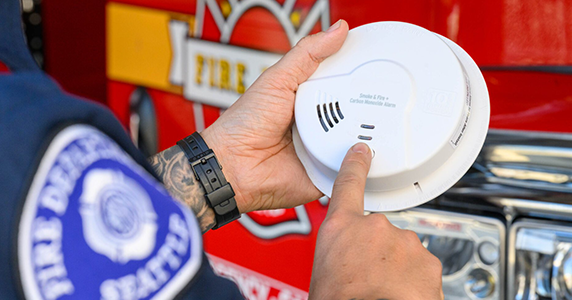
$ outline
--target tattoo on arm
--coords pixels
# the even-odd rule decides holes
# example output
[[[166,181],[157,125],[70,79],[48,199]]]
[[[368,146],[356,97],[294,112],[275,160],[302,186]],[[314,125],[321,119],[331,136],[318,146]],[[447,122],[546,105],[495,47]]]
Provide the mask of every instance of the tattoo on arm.
[[[198,220],[200,226],[203,233],[214,227],[215,223],[215,218],[214,211],[207,205],[203,189],[196,180],[193,172],[184,154],[178,145],[172,147],[149,158],[149,161],[155,171],[163,182],[164,185],[173,197],[184,203],[192,209]]]

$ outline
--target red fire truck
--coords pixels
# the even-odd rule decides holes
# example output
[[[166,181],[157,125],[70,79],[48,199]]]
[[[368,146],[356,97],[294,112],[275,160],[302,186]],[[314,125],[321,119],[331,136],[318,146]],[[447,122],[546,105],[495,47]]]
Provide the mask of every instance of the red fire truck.
[[[385,214],[395,225],[416,231],[423,243],[443,264],[443,287],[447,299],[572,299],[572,17],[572,2],[565,0],[505,0],[483,1],[442,0],[360,0],[112,0],[105,3],[98,1],[62,1],[43,4],[46,70],[71,92],[100,100],[109,106],[129,131],[135,143],[148,155],[161,151],[192,132],[202,130],[211,124],[242,94],[261,72],[275,62],[304,36],[323,30],[340,18],[347,20],[351,28],[376,21],[401,21],[416,24],[447,37],[463,47],[479,65],[485,77],[491,100],[490,131],[484,148],[473,167],[462,180],[444,195],[418,208]],[[253,212],[220,230],[204,234],[204,246],[216,271],[234,280],[248,299],[307,299],[316,235],[327,210],[328,199],[324,198],[296,208]],[[60,15],[72,10],[70,21],[55,20]],[[65,43],[70,34],[82,42],[77,44]]]

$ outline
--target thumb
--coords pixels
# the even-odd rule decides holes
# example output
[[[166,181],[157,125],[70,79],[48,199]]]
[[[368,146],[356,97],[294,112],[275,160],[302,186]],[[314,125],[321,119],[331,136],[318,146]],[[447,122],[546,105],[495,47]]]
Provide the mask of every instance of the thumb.
[[[266,71],[264,75],[268,78],[280,78],[285,81],[286,87],[292,91],[296,91],[299,85],[308,79],[314,72],[322,61],[335,53],[340,49],[344,42],[348,33],[348,24],[345,20],[340,20],[332,25],[327,31],[308,36],[302,39],[278,62]]]
[[[363,215],[364,207],[364,192],[368,173],[370,168],[372,157],[370,147],[363,143],[358,143],[351,148],[346,155],[334,184],[332,195],[328,211],[328,216],[335,212],[356,213]]]

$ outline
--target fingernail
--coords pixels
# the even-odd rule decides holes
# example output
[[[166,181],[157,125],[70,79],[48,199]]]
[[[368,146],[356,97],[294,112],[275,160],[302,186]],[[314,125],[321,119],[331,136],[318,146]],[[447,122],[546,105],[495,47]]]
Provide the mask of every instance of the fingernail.
[[[325,32],[332,32],[338,29],[339,28],[340,28],[341,23],[341,19],[337,21],[337,22],[330,26],[330,28]]]
[[[353,152],[358,153],[362,153],[362,154],[370,152],[369,151],[369,146],[364,143],[358,143],[352,147]]]

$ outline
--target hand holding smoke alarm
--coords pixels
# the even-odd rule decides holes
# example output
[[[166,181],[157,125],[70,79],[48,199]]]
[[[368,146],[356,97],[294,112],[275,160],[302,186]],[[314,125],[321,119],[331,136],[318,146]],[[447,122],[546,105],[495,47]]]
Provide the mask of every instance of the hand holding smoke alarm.
[[[316,249],[310,296],[320,298],[360,297],[396,299],[443,299],[440,261],[424,248],[414,232],[395,228],[382,213],[363,216],[363,211],[384,211],[401,210],[422,204],[440,195],[461,178],[475,160],[484,143],[489,121],[489,99],[485,82],[477,66],[467,53],[450,40],[415,25],[397,22],[380,22],[362,26],[350,31],[345,43],[337,53],[323,61],[314,74],[298,88],[295,106],[296,123],[293,127],[293,139],[297,154],[311,179],[318,189],[331,198],[328,214],[320,230]]]
[[[462,177],[475,160],[485,140],[489,119],[489,98],[485,82],[478,67],[466,52],[450,40],[418,26],[399,22],[379,22],[361,26],[350,31],[345,43],[338,52],[322,62],[314,74],[300,86],[296,96],[295,111],[296,124],[293,128],[293,138],[296,151],[313,183],[326,195],[331,196],[334,182],[346,151],[357,142],[364,142],[373,150],[374,157],[365,188],[365,211],[395,211],[418,206],[442,194]]]
[[[380,22],[359,27],[348,33],[348,25],[341,20],[327,31],[305,38],[276,64],[267,70],[226,113],[202,133],[207,143],[217,154],[228,178],[235,188],[237,205],[242,213],[260,209],[291,207],[316,198],[320,192],[332,197],[330,211],[320,230],[316,251],[310,297],[328,299],[344,296],[360,298],[372,297],[394,299],[442,299],[439,262],[424,248],[414,233],[397,229],[380,214],[363,215],[363,211],[380,211],[399,210],[419,205],[439,195],[456,182],[472,164],[482,145],[488,128],[489,106],[486,86],[478,68],[466,53],[452,42],[418,26],[395,22]],[[349,152],[347,163],[341,164],[349,149],[358,142],[365,143],[372,150]],[[294,114],[296,123],[290,131]]]

